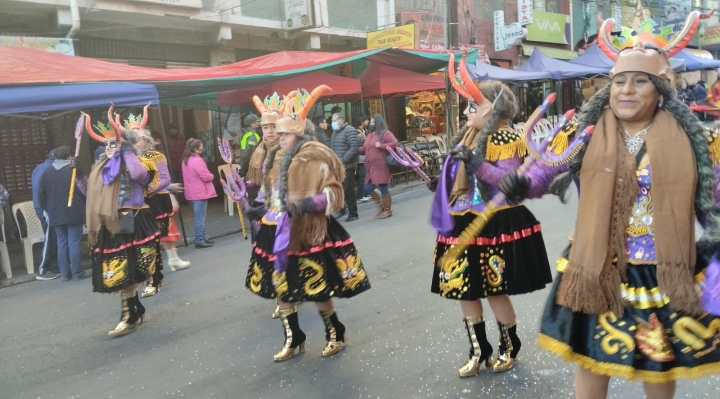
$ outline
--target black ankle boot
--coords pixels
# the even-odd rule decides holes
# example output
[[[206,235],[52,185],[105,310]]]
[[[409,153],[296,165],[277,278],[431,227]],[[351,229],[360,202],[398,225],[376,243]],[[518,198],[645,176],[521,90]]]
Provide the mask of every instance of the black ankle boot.
[[[293,357],[295,353],[295,349],[299,347],[298,354],[304,353],[306,336],[299,326],[299,322],[297,310],[297,306],[293,307],[294,308],[280,310],[280,318],[283,324],[285,337],[284,346],[274,357],[274,361],[284,361]]]
[[[135,320],[136,323],[139,318],[140,324],[144,321],[145,308],[144,307],[139,300],[139,297],[136,292],[135,295],[131,300],[131,303],[134,304],[136,312],[137,317]]]
[[[500,330],[499,352],[498,356],[493,365],[493,372],[502,372],[510,370],[514,365],[515,360],[521,348],[521,342],[517,335],[516,330],[517,329],[516,322],[509,324],[505,324],[498,322],[499,332]]]
[[[339,321],[335,309],[327,312],[319,312],[325,325],[326,339],[327,343],[322,352],[322,356],[324,357],[333,355],[339,352],[342,348],[341,342],[345,342],[345,335],[346,329],[344,325]]]
[[[468,377],[476,375],[479,371],[481,366],[489,367],[493,364],[491,359],[493,351],[492,345],[488,342],[486,332],[486,326],[482,317],[478,318],[472,317],[465,317],[464,322],[469,339],[470,345],[469,359],[458,371],[460,377]]]

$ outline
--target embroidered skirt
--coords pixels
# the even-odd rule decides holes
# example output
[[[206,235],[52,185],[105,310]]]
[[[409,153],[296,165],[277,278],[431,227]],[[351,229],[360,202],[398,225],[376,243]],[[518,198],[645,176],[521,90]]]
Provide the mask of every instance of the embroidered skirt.
[[[145,201],[158,222],[158,225],[161,237],[167,236],[169,232],[169,226],[174,213],[173,210],[172,200],[170,198],[170,194],[166,193],[159,193],[145,198]]]
[[[303,301],[324,302],[334,297],[347,298],[352,297],[370,289],[370,284],[360,256],[349,234],[334,218],[328,217],[327,235],[323,244],[300,253],[289,251],[287,271],[280,273],[275,273],[273,247],[275,239],[276,225],[262,223],[254,243],[246,280],[246,287],[259,296],[266,298],[278,298],[287,302],[298,302]]]
[[[720,319],[709,314],[697,319],[674,310],[667,296],[659,292],[655,265],[627,265],[627,282],[622,285],[622,294],[626,303],[624,315],[619,317],[609,311],[599,315],[578,313],[555,303],[556,292],[567,263],[566,258],[558,260],[558,274],[542,318],[539,344],[548,350],[597,374],[641,380],[652,383],[663,383],[682,378],[695,378],[720,372]],[[698,261],[695,278],[696,289],[703,289],[705,265]]]
[[[539,222],[525,206],[517,206],[498,211],[490,220],[481,233],[458,260],[450,263],[442,262],[443,255],[448,248],[456,243],[460,234],[477,216],[469,212],[463,215],[454,216],[455,228],[449,237],[438,235],[435,251],[431,291],[446,298],[462,300],[474,300],[495,295],[518,295],[542,289],[553,280]]]
[[[117,291],[131,284],[144,282],[155,273],[158,256],[158,242],[160,234],[155,217],[149,208],[140,208],[134,218],[134,233],[113,235],[103,226],[98,235],[96,247],[92,248],[93,288],[95,292],[109,293]]]

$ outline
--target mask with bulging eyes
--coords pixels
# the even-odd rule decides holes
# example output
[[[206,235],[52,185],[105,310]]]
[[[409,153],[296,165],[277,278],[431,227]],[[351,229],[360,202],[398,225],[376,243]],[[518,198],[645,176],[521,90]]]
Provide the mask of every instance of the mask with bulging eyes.
[[[469,102],[468,105],[468,112],[473,114],[477,112],[477,104],[473,102]]]

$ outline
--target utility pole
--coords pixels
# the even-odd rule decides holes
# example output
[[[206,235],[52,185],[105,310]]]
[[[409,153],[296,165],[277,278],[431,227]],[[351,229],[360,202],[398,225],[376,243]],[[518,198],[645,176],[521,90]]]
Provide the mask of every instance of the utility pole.
[[[446,22],[447,20],[446,31],[447,41],[446,45],[447,49],[458,49],[458,0],[446,0]]]

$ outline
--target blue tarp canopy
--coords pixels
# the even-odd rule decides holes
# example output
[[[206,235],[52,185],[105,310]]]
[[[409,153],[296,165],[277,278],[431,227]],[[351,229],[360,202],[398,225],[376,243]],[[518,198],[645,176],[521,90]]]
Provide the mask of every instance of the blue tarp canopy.
[[[605,73],[609,73],[610,70],[615,64],[610,58],[605,55],[596,43],[592,43],[583,54],[567,62],[582,66],[605,69]],[[699,58],[684,50],[682,50],[679,54],[670,59],[670,66],[673,71],[680,72],[686,69],[691,71],[700,69],[700,63],[696,62],[691,65],[682,57],[679,56],[680,53],[684,53],[696,58]],[[708,62],[712,60],[704,60]]]
[[[86,84],[65,84],[18,86],[0,86],[0,114],[16,114],[36,112],[61,111],[81,109],[96,107],[107,107],[111,101],[117,106],[132,106],[158,103],[158,95],[155,85],[131,83],[90,83]]]
[[[690,71],[703,70],[709,69],[720,68],[720,61],[703,58],[695,55],[684,49],[679,52],[673,56],[673,59],[679,59],[685,61],[685,66],[686,70]]]
[[[488,80],[513,81],[529,81],[536,80],[551,79],[551,74],[548,72],[525,72],[517,70],[508,69],[486,64],[478,60],[473,64],[468,64],[468,72],[472,78],[479,81]]]
[[[598,68],[557,60],[546,56],[540,49],[536,48],[528,59],[518,70],[528,72],[546,72],[550,73],[552,79],[559,80],[574,78],[584,76],[602,74],[607,74],[607,70],[603,68]]]

